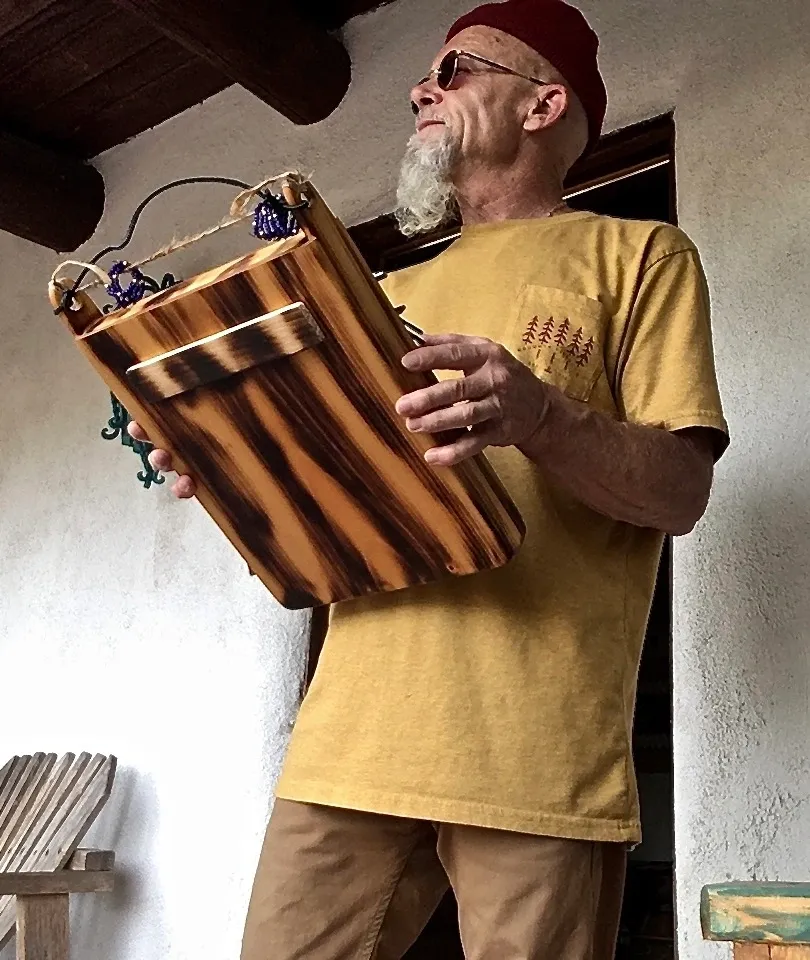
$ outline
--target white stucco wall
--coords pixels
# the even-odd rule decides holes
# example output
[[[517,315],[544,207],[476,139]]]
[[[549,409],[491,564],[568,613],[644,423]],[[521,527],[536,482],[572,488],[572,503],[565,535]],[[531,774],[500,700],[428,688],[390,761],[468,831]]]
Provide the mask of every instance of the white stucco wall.
[[[258,584],[199,507],[175,502],[165,489],[142,491],[135,479],[135,455],[97,437],[107,415],[107,394],[48,311],[44,287],[55,257],[17,239],[0,234],[0,278],[4,309],[0,366],[0,669],[4,682],[0,757],[37,749],[114,751],[122,760],[115,795],[91,837],[118,850],[123,882],[109,901],[87,896],[76,909],[75,956],[137,960],[236,957],[257,849],[296,702],[307,617],[283,611]],[[810,832],[810,762],[807,758],[810,536],[810,501],[804,493],[808,460],[804,379],[810,369],[804,334],[808,216],[805,101],[810,78],[804,46],[810,19],[805,0],[782,0],[768,8],[749,0],[667,3],[662,0],[582,0],[603,36],[603,64],[612,95],[609,123],[614,128],[676,107],[680,220],[700,245],[712,284],[720,378],[734,435],[706,521],[675,550],[676,837],[681,958],[699,960],[727,956],[727,948],[700,942],[697,895],[703,882],[749,876],[809,879],[804,848]],[[152,188],[173,177],[215,172],[252,180],[294,165],[311,172],[338,214],[353,222],[389,209],[396,166],[411,123],[406,101],[409,80],[423,73],[445,23],[470,4],[464,0],[406,0],[350,24],[345,38],[357,66],[352,90],[335,115],[313,128],[295,128],[238,88],[229,90],[99,159],[110,195],[105,217],[88,251],[120,236],[132,207]],[[220,217],[228,191],[188,187],[145,214],[133,253]],[[230,254],[250,242],[230,234],[185,258],[184,272]]]

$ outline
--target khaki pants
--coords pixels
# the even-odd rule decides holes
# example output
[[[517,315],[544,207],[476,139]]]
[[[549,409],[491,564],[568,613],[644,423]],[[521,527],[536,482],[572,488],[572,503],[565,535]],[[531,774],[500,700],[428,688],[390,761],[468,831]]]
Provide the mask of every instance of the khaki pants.
[[[467,960],[613,960],[618,926],[626,856],[624,845],[542,837],[483,828],[429,822],[277,800],[266,834],[253,889],[243,943],[242,960],[399,960],[418,936],[450,884],[458,901],[462,941]]]

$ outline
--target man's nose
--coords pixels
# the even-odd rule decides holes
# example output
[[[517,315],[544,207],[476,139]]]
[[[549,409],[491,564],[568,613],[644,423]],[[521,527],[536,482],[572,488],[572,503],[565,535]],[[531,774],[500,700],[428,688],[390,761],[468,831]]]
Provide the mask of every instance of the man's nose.
[[[421,81],[412,88],[411,95],[411,104],[413,112],[417,114],[423,109],[433,106],[441,102],[442,98],[442,92],[436,83],[435,79],[431,77]]]

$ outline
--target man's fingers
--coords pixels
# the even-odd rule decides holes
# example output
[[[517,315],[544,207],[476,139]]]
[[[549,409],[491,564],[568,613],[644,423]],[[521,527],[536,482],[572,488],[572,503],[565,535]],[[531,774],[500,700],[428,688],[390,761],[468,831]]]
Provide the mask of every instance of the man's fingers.
[[[182,473],[171,488],[175,496],[181,499],[193,498],[196,494],[196,484],[191,476]],[[153,468],[166,473],[173,470],[173,463],[171,454],[167,450],[157,449],[150,452],[148,459]]]
[[[483,432],[479,433],[471,432],[453,443],[429,449],[424,455],[425,461],[434,466],[453,466],[481,452],[488,444],[487,434]]]
[[[188,499],[194,497],[196,493],[196,485],[191,477],[187,475],[181,475],[174,484],[171,489],[173,494],[179,499]]]
[[[405,395],[397,401],[395,409],[401,416],[417,417],[434,410],[467,400],[475,400],[483,398],[489,390],[489,386],[485,379],[474,373],[469,376],[448,379]]]
[[[406,354],[402,359],[403,366],[412,371],[443,370],[469,370],[483,365],[489,359],[491,345],[489,341],[465,337],[460,339],[433,345],[422,346]]]
[[[144,442],[148,442],[149,438],[143,428],[139,424],[132,420],[127,427],[127,432],[133,439]]]
[[[468,342],[480,344],[486,344],[490,342],[485,338],[452,333],[442,334],[432,334],[422,333],[422,339],[426,345],[438,345],[452,343],[459,343]]]
[[[168,472],[172,470],[172,459],[171,455],[168,451],[157,448],[149,452],[147,459],[153,469],[164,472]],[[132,420],[127,427],[128,434],[135,440],[148,443],[150,442],[147,434],[140,424]]]
[[[148,460],[153,469],[164,472],[168,472],[172,470],[172,456],[168,451],[160,449],[154,449],[148,455]]]
[[[149,452],[147,459],[154,470],[166,473],[173,471],[173,462],[171,454],[165,450],[158,448]],[[196,496],[196,485],[192,477],[181,474],[171,488],[173,494],[179,499],[188,499]],[[131,421],[127,427],[127,431],[133,439],[144,442],[149,442],[148,436],[143,428],[136,421]]]
[[[173,469],[172,464],[172,456],[168,451],[158,448],[149,452],[147,459],[153,469],[165,472],[169,472]],[[130,436],[137,441],[146,442],[150,442],[147,434],[138,422],[132,421],[127,425],[127,430]]]
[[[406,427],[413,432],[438,433],[445,431],[469,427],[494,419],[499,413],[499,408],[497,402],[493,397],[482,400],[458,404],[437,410],[420,417],[406,419]]]

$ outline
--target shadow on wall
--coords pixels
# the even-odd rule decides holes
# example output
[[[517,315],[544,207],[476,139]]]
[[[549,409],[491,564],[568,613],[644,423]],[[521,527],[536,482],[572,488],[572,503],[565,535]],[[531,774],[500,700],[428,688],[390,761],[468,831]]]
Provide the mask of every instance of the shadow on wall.
[[[71,952],[73,956],[103,956],[113,960],[143,956],[168,956],[168,943],[166,937],[163,904],[153,847],[158,833],[156,823],[159,807],[157,795],[151,778],[130,768],[119,767],[111,797],[83,845],[116,851],[115,888],[111,894],[84,895],[73,898],[71,921]],[[144,930],[150,930],[148,941],[143,938]]]

